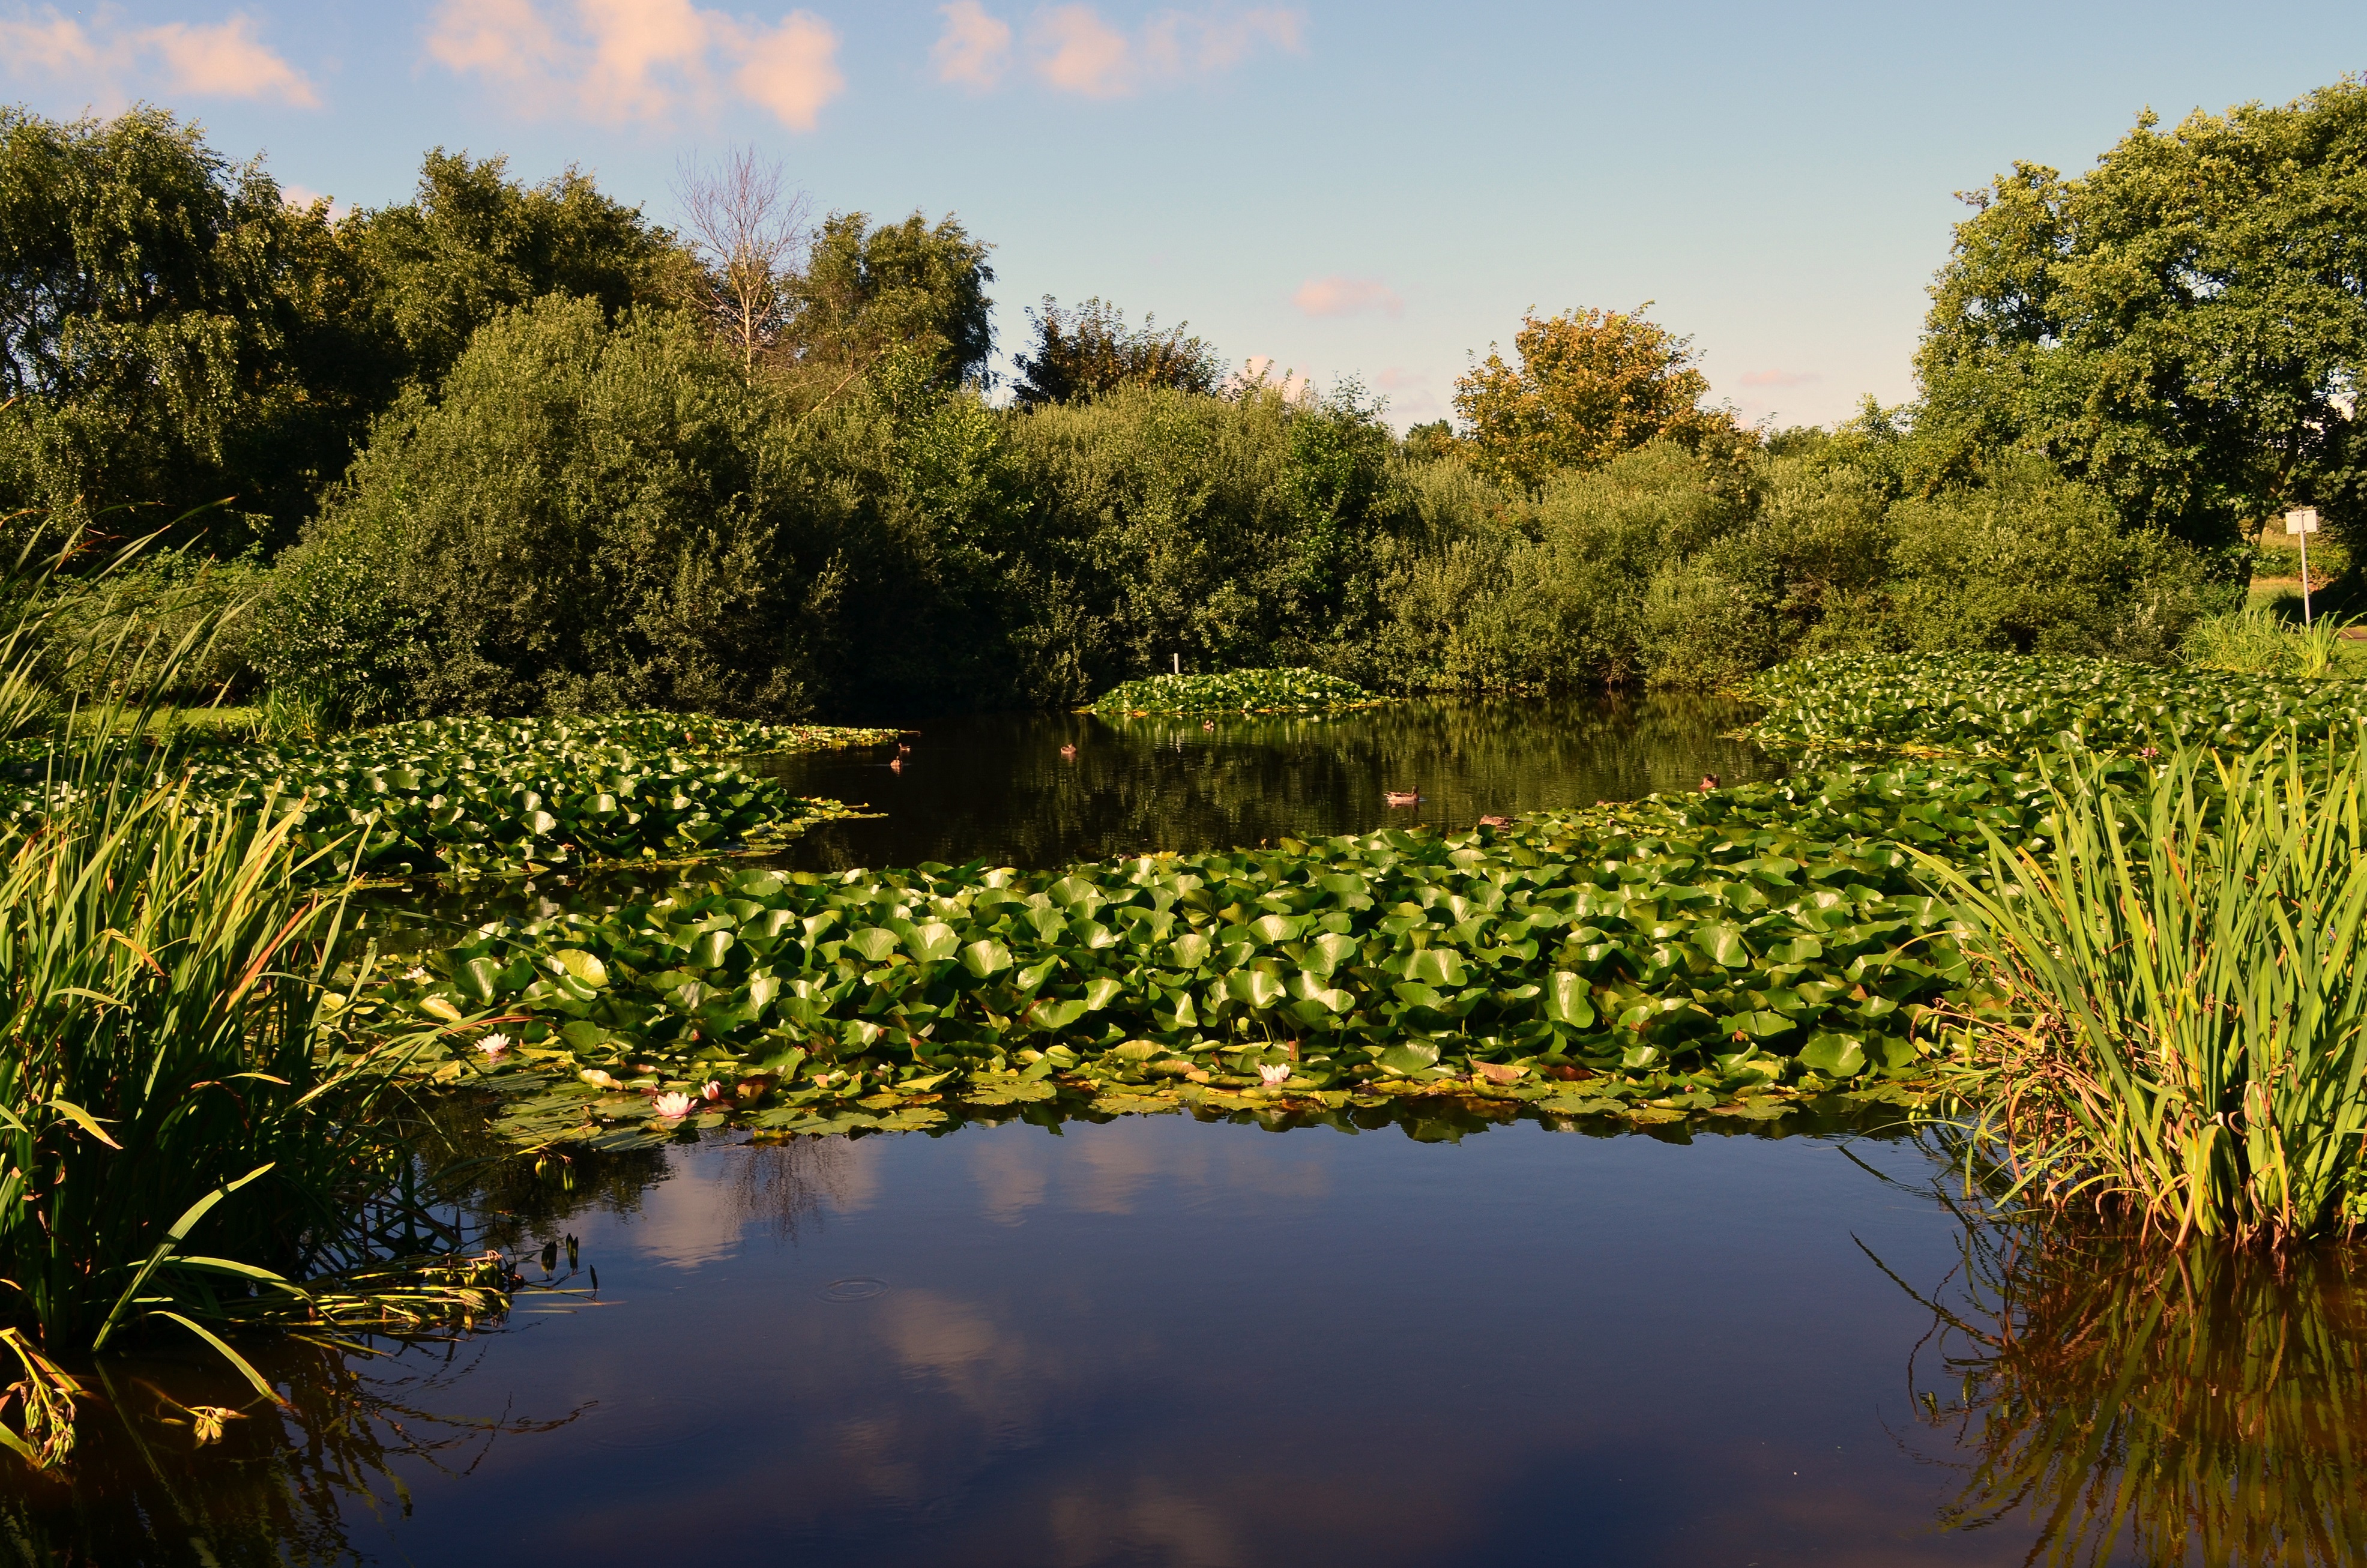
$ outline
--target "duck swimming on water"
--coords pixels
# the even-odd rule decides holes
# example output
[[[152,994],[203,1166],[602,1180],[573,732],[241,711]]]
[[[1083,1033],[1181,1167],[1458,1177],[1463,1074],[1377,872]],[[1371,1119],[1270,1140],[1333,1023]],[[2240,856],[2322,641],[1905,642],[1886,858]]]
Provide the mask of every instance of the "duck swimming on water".
[[[1418,804],[1421,797],[1418,791],[1385,790],[1385,799],[1387,805],[1393,808],[1400,808],[1410,807]]]

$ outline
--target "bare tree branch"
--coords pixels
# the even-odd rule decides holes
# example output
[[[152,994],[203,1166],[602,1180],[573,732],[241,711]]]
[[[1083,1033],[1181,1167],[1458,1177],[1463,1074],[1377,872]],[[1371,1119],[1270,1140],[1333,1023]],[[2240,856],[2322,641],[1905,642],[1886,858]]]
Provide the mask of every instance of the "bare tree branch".
[[[746,372],[753,376],[757,358],[774,346],[791,302],[787,283],[810,241],[807,194],[789,187],[778,162],[761,158],[753,146],[730,151],[717,166],[708,168],[695,158],[681,165],[673,188],[705,273],[704,310],[719,337],[741,351]]]

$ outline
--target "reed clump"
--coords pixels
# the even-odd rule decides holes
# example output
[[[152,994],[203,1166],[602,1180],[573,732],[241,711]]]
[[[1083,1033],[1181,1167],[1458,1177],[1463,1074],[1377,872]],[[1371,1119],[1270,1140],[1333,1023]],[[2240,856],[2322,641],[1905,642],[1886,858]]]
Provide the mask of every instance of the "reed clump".
[[[2002,1176],[2009,1199],[2135,1217],[2147,1233],[2283,1244],[2348,1227],[2366,1119],[2367,858],[2361,854],[2367,744],[2313,750],[2261,751],[2234,758],[2182,748],[2133,786],[2111,782],[2099,761],[2072,750],[2049,767],[2053,810],[2035,838],[2010,845],[1991,835],[1982,861],[1965,866],[1920,857],[1931,880],[1954,902],[1999,1007],[1961,1017],[1959,1086],[1979,1111],[1970,1149]]]
[[[236,805],[197,796],[176,747],[149,739],[156,702],[78,712],[45,700],[42,588],[19,563],[0,601],[17,607],[0,646],[0,738],[42,770],[25,786],[30,805],[0,834],[0,1343],[21,1374],[0,1396],[0,1442],[38,1466],[54,1465],[72,1452],[77,1405],[91,1384],[93,1358],[156,1333],[193,1336],[223,1356],[267,1400],[278,1396],[230,1341],[243,1327],[410,1327],[500,1311],[507,1284],[497,1266],[451,1256],[453,1237],[428,1221],[415,1158],[389,1128],[394,1069],[425,1038],[368,1039],[345,1028],[344,995],[369,976],[373,955],[352,952],[343,912],[352,869],[323,881],[290,845],[297,820],[276,795]],[[161,694],[205,634],[201,627],[130,662]]]

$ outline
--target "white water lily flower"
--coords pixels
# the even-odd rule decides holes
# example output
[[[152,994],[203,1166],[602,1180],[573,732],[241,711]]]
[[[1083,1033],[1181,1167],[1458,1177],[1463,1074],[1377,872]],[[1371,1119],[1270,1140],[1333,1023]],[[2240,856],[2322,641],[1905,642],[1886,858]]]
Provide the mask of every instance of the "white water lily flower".
[[[657,1096],[652,1105],[656,1114],[663,1119],[678,1119],[687,1115],[697,1103],[688,1095],[677,1091]]]
[[[432,979],[430,972],[423,967],[413,966],[405,972],[404,978],[408,981],[418,983],[425,983]]]
[[[1285,1064],[1260,1064],[1259,1071],[1261,1077],[1265,1085],[1272,1085],[1284,1083],[1291,1074],[1290,1065]]]
[[[514,1042],[507,1035],[496,1032],[489,1034],[477,1042],[477,1048],[489,1058],[497,1057],[507,1051]]]

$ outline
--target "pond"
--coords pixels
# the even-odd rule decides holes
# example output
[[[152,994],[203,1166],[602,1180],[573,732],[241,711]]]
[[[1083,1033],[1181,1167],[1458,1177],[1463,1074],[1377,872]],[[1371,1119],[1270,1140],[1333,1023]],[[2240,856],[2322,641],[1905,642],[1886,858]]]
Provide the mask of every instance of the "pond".
[[[2304,1256],[2273,1274],[2032,1239],[1960,1218],[1931,1137],[1868,1118],[1618,1134],[1547,1119],[1269,1130],[1248,1115],[968,1123],[950,1131],[755,1144],[734,1133],[582,1163],[570,1190],[513,1177],[475,1204],[485,1233],[551,1285],[473,1337],[374,1357],[297,1345],[266,1363],[298,1408],[285,1422],[257,1408],[201,1450],[162,1402],[243,1403],[240,1386],[195,1354],[121,1365],[70,1480],[7,1483],[0,1522],[28,1560],[88,1563],[443,1562],[523,1551],[576,1564],[714,1561],[1108,1564],[2330,1562],[2367,1551],[2367,1502],[2353,1459],[2367,1430],[2362,1295],[2345,1254]],[[1071,716],[983,716],[926,725],[902,759],[798,759],[797,786],[882,807],[884,819],[832,825],[787,852],[807,866],[981,859],[1008,863],[1368,829],[1392,818],[1383,790],[1420,789],[1433,824],[1765,773],[1717,704],[1410,705],[1337,721],[1112,727]]]

